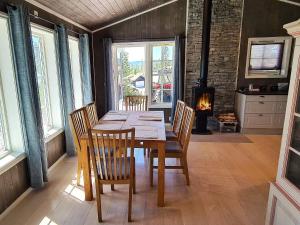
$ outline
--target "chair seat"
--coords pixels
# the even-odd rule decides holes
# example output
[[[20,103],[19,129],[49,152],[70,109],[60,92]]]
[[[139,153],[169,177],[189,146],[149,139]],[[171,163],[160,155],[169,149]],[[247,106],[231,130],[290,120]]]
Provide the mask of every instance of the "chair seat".
[[[166,139],[169,140],[173,141],[177,140],[177,136],[174,131],[168,130],[166,132]]]
[[[116,173],[119,179],[129,179],[130,171],[130,157],[127,157],[126,159],[127,167],[125,172],[125,159],[123,158],[117,158]],[[110,170],[109,159],[108,160],[106,157],[105,164],[103,159],[101,161],[102,175],[103,173],[103,179],[101,179],[99,164],[97,169],[98,171],[99,180],[107,180],[105,176],[105,165],[106,163],[106,167],[107,171],[108,179],[110,179]],[[113,165],[114,165],[114,158],[111,158],[111,169],[113,178],[111,179],[114,179],[115,169]],[[120,172],[120,165],[121,167],[121,172],[122,178],[120,176],[119,178]],[[135,158],[133,158],[133,164],[135,164]]]
[[[165,151],[166,157],[178,157],[182,156],[183,153],[181,145],[176,141],[167,141],[165,147]],[[158,149],[152,149],[150,154],[154,157],[158,158]]]

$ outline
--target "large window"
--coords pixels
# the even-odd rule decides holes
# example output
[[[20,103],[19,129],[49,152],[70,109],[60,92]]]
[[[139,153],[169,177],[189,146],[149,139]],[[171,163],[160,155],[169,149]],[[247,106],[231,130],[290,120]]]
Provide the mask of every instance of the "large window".
[[[54,32],[45,28],[36,25],[32,25],[31,29],[32,31],[32,39],[35,62],[37,74],[38,86],[38,90],[41,107],[43,126],[45,137],[47,137],[62,127],[62,121],[60,95],[60,83],[58,79],[57,57],[56,56],[55,41]]]
[[[124,109],[124,97],[128,95],[149,95],[149,100],[148,105],[151,107],[163,108],[167,107],[171,107],[173,84],[174,62],[174,41],[167,41],[165,42],[153,42],[131,43],[123,43],[113,44],[113,61],[114,83],[116,94],[116,104],[120,109]]]
[[[43,37],[38,35],[33,35],[32,39],[35,59],[36,69],[38,82],[39,96],[41,107],[43,123],[44,129],[45,131],[50,130],[53,126],[51,114],[50,102],[49,89],[47,73],[46,68],[45,57],[44,44]]]
[[[18,152],[24,152],[24,144],[19,104],[19,98],[16,84],[16,80],[13,60],[12,51],[12,47],[10,41],[9,29],[8,24],[8,19],[4,16],[0,15],[0,158],[2,157],[11,151]]]
[[[78,38],[77,38],[70,36],[68,38],[69,46],[70,58],[72,74],[73,87],[74,95],[75,108],[77,109],[83,106],[83,102],[82,85],[81,69],[80,65],[81,65],[80,61],[79,46],[79,42]]]

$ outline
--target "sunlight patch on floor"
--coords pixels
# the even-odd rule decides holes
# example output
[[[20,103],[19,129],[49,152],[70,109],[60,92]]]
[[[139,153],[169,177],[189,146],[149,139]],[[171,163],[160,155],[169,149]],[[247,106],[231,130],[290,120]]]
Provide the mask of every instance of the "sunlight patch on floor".
[[[49,220],[49,218],[45,216],[41,222],[40,221],[39,225],[59,225],[53,221],[52,222],[50,218]]]
[[[76,198],[77,199],[81,201],[84,201],[85,199],[85,195],[84,191],[79,188],[76,186],[72,184],[70,184],[65,188],[64,192],[71,196]]]

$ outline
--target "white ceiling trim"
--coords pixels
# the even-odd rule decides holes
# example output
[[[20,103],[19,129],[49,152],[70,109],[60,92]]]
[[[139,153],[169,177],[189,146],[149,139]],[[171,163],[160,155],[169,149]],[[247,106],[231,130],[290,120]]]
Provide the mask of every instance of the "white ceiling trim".
[[[299,6],[300,6],[300,3],[295,2],[290,0],[279,0],[279,1],[283,2],[294,5]]]
[[[25,1],[47,12],[52,14],[53,15],[54,15],[61,19],[78,27],[86,31],[91,32],[92,32],[91,30],[72,20],[60,14],[46,6],[34,0],[27,0]]]
[[[141,12],[125,18],[118,21],[105,26],[94,30],[91,32],[94,33],[98,31],[102,30],[115,25],[131,19],[144,14],[152,11],[165,6],[173,3],[179,1],[177,0],[172,0],[167,2],[151,8],[147,10]]]

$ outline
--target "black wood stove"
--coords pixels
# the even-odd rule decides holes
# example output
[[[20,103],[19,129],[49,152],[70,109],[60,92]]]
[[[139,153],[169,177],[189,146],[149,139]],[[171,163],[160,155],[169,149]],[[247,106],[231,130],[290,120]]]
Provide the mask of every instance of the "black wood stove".
[[[200,78],[196,84],[192,89],[192,106],[194,107],[196,116],[196,128],[192,130],[192,133],[197,134],[212,134],[207,128],[207,117],[213,115],[215,89],[212,87],[207,87],[208,66],[209,60],[210,33],[211,16],[212,4],[212,0],[204,0],[203,11],[203,15],[202,38],[202,46],[201,59]]]
[[[195,110],[196,120],[196,128],[191,131],[195,134],[208,134],[212,133],[207,129],[207,117],[213,115],[214,99],[215,88],[211,87],[196,86],[192,88],[193,100],[193,106]]]

